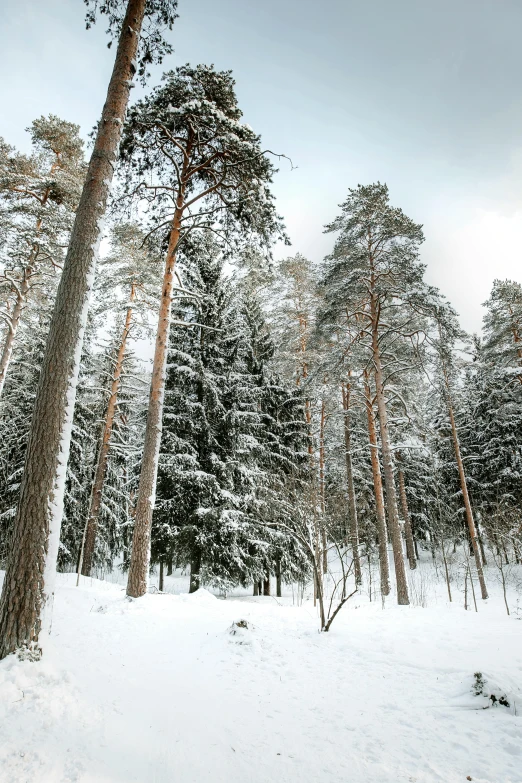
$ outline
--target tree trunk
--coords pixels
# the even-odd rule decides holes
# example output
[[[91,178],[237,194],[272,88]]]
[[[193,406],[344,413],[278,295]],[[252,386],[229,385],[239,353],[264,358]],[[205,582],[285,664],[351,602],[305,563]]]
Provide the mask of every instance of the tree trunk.
[[[16,300],[10,320],[0,360],[0,398],[2,394],[8,369],[11,359],[16,335],[20,322],[22,311],[27,298],[27,294],[29,290],[28,272],[30,272],[30,266],[24,272],[24,277],[21,285],[17,292]]]
[[[319,445],[319,488],[321,519],[321,536],[322,558],[322,570],[325,575],[328,571],[328,548],[325,521],[325,453],[324,436],[326,417],[325,402],[323,397],[321,404],[320,426]]]
[[[152,517],[155,500],[159,452],[161,440],[165,382],[172,300],[176,259],[176,251],[179,240],[184,199],[186,173],[190,155],[186,155],[181,177],[182,184],[178,194],[166,259],[158,323],[151,385],[137,502],[130,564],[127,587],[127,596],[140,597],[146,593],[150,558],[150,538]]]
[[[484,566],[487,566],[487,561],[485,551],[484,543],[482,533],[481,526],[479,522],[480,515],[478,511],[477,512],[476,527],[477,533],[481,554],[482,562]]]
[[[264,581],[263,582],[263,595],[266,596],[270,596],[271,594],[270,574],[268,573],[267,573]]]
[[[364,373],[365,383],[365,401],[367,416],[371,463],[375,497],[378,535],[381,589],[381,593],[386,596],[391,591],[389,568],[388,551],[387,547],[388,537],[386,522],[383,489],[378,450],[377,438],[371,393],[367,371],[365,369]]]
[[[91,496],[90,508],[86,524],[86,529],[84,537],[83,555],[80,559],[80,565],[81,573],[85,576],[90,576],[94,552],[104,484],[112,434],[119,393],[128,337],[131,327],[135,289],[134,284],[131,290],[130,301],[119,346],[114,369],[110,395],[107,407],[101,443],[99,450]]]
[[[164,587],[164,561],[160,559],[159,578],[159,591],[163,593]]]
[[[415,570],[417,565],[416,560],[413,534],[407,501],[406,491],[403,471],[400,463],[398,469],[399,487],[399,492],[401,505],[404,521],[406,545],[407,556],[409,561],[410,570]],[[400,462],[400,455],[398,454],[398,459]]]
[[[344,429],[345,455],[347,486],[350,522],[350,537],[353,555],[355,579],[356,585],[362,584],[362,577],[359,552],[358,524],[356,498],[353,477],[353,473],[351,451],[351,435],[349,415],[350,405],[350,385],[342,383],[341,387],[344,416],[343,415]]]
[[[473,550],[481,592],[482,599],[487,599],[488,595],[485,582],[474,520],[471,505],[469,498],[466,479],[461,455],[460,446],[450,393],[449,381],[445,367],[443,369],[446,391],[446,400],[451,426],[453,443],[465,509],[467,522]]]
[[[281,566],[279,560],[276,567],[276,597],[282,597],[282,583]]]
[[[197,553],[192,559],[190,563],[190,578],[189,593],[193,593],[199,589],[200,585],[201,554]]]
[[[129,0],[120,36],[116,57],[105,104],[79,205],[57,294],[39,381],[26,453],[25,466],[11,541],[11,550],[0,603],[0,659],[19,648],[27,648],[35,658],[42,654],[39,639],[41,628],[50,625],[55,576],[76,390],[83,339],[99,241],[127,106],[146,0]]]
[[[259,596],[259,582],[256,580],[254,583],[253,595],[255,596]]]
[[[167,560],[167,576],[172,576],[173,570],[173,559],[172,555],[170,555]]]
[[[380,352],[378,326],[378,307],[376,295],[372,293],[371,300],[372,332],[372,349],[375,374],[376,397],[378,410],[384,473],[389,524],[392,542],[397,588],[397,600],[399,605],[409,605],[408,587],[405,568],[394,478],[394,472],[389,432]]]

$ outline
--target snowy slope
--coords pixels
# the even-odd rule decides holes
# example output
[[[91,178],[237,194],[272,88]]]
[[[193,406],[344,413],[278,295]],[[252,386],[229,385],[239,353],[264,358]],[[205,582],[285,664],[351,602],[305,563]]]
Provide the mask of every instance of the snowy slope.
[[[121,586],[92,580],[76,589],[72,575],[59,575],[51,644],[42,663],[19,662],[13,657],[0,663],[0,780],[4,783],[54,783],[70,781],[85,783],[316,783],[461,783],[469,777],[477,783],[522,783],[522,622],[502,614],[501,600],[480,606],[479,615],[442,602],[427,608],[381,606],[356,597],[335,622],[329,634],[318,634],[315,611],[309,603],[297,608],[271,598],[221,600],[202,590],[192,596],[151,594],[137,601],[126,601]],[[487,702],[470,694],[474,671],[480,671],[510,697],[512,708],[481,709]],[[245,617],[251,628],[231,634],[231,623]]]

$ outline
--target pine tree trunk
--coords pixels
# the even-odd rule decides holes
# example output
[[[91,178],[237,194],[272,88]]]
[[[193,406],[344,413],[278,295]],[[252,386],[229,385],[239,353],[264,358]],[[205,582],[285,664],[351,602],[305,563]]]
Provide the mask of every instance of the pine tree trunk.
[[[163,593],[164,587],[164,561],[160,559],[159,578],[159,591]]]
[[[133,303],[135,296],[135,288],[133,284],[131,291],[130,301],[119,346],[114,369],[110,395],[106,412],[101,443],[99,450],[91,496],[90,506],[84,538],[83,555],[80,559],[81,563],[80,568],[83,576],[90,576],[91,572],[103,491],[114,421],[117,409],[118,396],[121,384],[121,379],[126,352],[127,341],[131,326],[133,310]]]
[[[173,559],[172,555],[170,555],[167,560],[167,576],[172,576],[173,570]]]
[[[381,593],[388,596],[391,590],[389,568],[388,551],[387,547],[388,537],[386,522],[383,489],[378,450],[377,437],[370,386],[366,369],[364,373],[365,381],[365,401],[367,416],[370,451],[376,508],[380,567]]]
[[[263,583],[263,595],[266,596],[270,596],[271,594],[270,574],[268,572]]]
[[[282,597],[282,584],[281,565],[279,560],[276,565],[276,597]]]
[[[193,593],[199,589],[200,585],[201,556],[202,554],[198,553],[194,555],[190,563],[190,576],[189,593]]]
[[[79,205],[57,294],[38,386],[28,444],[18,507],[11,540],[11,550],[0,603],[0,659],[19,648],[28,648],[35,657],[41,654],[39,637],[42,626],[49,626],[53,595],[73,414],[80,360],[90,294],[94,278],[96,252],[101,236],[102,224],[126,112],[146,0],[129,0],[120,36],[116,57],[105,104]]]
[[[482,599],[487,599],[488,595],[484,577],[476,530],[471,505],[467,488],[467,484],[461,455],[460,446],[450,393],[449,382],[445,368],[443,369],[446,391],[446,400],[451,426],[453,443],[465,509],[468,528],[473,550],[481,592]]]
[[[150,554],[150,540],[152,517],[155,500],[159,452],[161,440],[166,371],[176,256],[176,251],[180,236],[185,187],[182,183],[179,191],[170,235],[165,267],[153,365],[152,377],[136,510],[131,556],[127,587],[127,596],[139,597],[145,594],[147,589]],[[180,182],[184,183],[190,157],[186,155]]]
[[[378,308],[376,297],[373,293],[371,299],[372,331],[372,348],[375,376],[376,396],[380,430],[387,504],[389,525],[391,535],[397,587],[397,600],[399,605],[409,605],[408,589],[402,545],[402,541],[397,504],[391,446],[388,429],[388,423],[379,343],[378,338]]]
[[[17,292],[16,300],[11,317],[0,360],[0,397],[1,397],[5,383],[7,372],[11,359],[16,335],[20,322],[22,311],[26,301],[29,288],[29,283],[27,277],[28,270],[26,268],[22,283]]]
[[[399,493],[404,521],[407,557],[408,557],[410,569],[415,570],[417,565],[416,560],[413,534],[407,501],[406,491],[405,487],[404,474],[401,466],[399,465],[398,469],[399,487]],[[398,460],[400,460],[400,456],[398,454]]]
[[[342,384],[341,389],[342,393],[344,432],[346,472],[350,522],[350,534],[353,556],[355,579],[356,585],[362,584],[362,577],[359,552],[358,524],[356,498],[353,477],[353,473],[351,453],[351,436],[349,416],[350,402],[350,389],[349,385]]]
[[[257,581],[254,582],[253,595],[255,596],[259,596],[259,582]]]

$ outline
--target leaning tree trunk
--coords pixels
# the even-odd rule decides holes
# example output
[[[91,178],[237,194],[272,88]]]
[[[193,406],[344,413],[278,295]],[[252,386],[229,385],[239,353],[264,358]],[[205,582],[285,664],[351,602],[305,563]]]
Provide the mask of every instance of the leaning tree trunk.
[[[407,557],[408,557],[410,568],[412,570],[416,569],[417,564],[416,561],[413,533],[407,500],[403,470],[401,465],[399,464],[398,470],[399,486],[399,493],[404,521]],[[398,454],[398,460],[400,460],[400,456]]]
[[[74,224],[54,307],[33,413],[18,507],[11,540],[11,549],[0,604],[0,659],[19,648],[25,648],[35,657],[40,655],[39,635],[42,627],[50,623],[65,487],[65,482],[79,367],[90,294],[94,279],[95,263],[110,186],[112,179],[135,66],[134,61],[147,0],[129,0],[121,31],[115,62],[105,103]]]
[[[365,403],[367,415],[369,443],[376,508],[379,549],[381,592],[384,596],[389,595],[391,589],[387,543],[388,539],[381,471],[379,461],[377,437],[371,393],[367,370],[364,374],[365,382]]]
[[[397,504],[391,446],[389,435],[387,414],[379,341],[377,304],[375,295],[372,294],[371,301],[372,329],[372,349],[375,374],[376,396],[380,430],[387,504],[389,524],[391,536],[397,586],[397,600],[399,605],[409,605],[408,589],[402,545],[402,541]]]
[[[111,390],[106,412],[102,437],[98,455],[91,495],[90,507],[85,529],[80,558],[79,572],[85,576],[90,576],[91,572],[100,512],[102,496],[113,429],[114,421],[117,409],[118,396],[121,384],[121,379],[126,352],[127,342],[131,326],[133,311],[133,303],[135,296],[135,287],[133,283],[131,290],[130,303],[127,309],[125,321],[114,368]]]
[[[350,521],[350,538],[352,547],[354,566],[355,579],[356,585],[362,584],[362,577],[359,553],[359,547],[358,524],[356,498],[353,477],[353,472],[351,452],[351,434],[349,417],[350,401],[350,389],[349,385],[342,384],[341,388],[342,393],[345,451],[345,455],[347,487]]]
[[[180,236],[185,187],[182,183],[178,194],[166,258],[158,323],[151,385],[138,493],[130,564],[127,587],[127,596],[140,597],[147,592],[148,576],[150,557],[150,543],[152,516],[155,500],[159,454],[161,438],[169,334],[177,248]],[[184,184],[189,159],[187,154],[180,181]]]
[[[11,359],[17,331],[19,326],[23,308],[27,298],[27,294],[29,290],[29,282],[27,276],[27,270],[25,270],[24,276],[20,287],[17,291],[16,299],[12,314],[9,320],[8,329],[0,359],[0,398],[3,391],[8,369]]]
[[[467,483],[460,449],[460,445],[458,435],[449,389],[449,383],[445,370],[443,370],[445,378],[446,392],[446,400],[451,426],[453,443],[465,509],[467,522],[473,550],[481,592],[482,599],[488,599],[488,594],[485,582],[477,535],[471,505],[467,488]]]

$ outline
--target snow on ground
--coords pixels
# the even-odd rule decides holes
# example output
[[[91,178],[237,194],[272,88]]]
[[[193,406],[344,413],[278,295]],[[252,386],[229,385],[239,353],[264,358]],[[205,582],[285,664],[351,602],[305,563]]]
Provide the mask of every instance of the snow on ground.
[[[74,575],[59,575],[51,640],[44,658],[40,663],[20,662],[13,656],[0,663],[0,781],[8,783],[241,783],[462,783],[470,778],[477,783],[522,783],[522,620],[506,616],[500,595],[479,604],[479,613],[464,610],[460,599],[451,605],[440,596],[426,608],[369,602],[366,596],[356,596],[336,619],[329,634],[319,634],[313,604],[292,605],[292,599],[238,597],[221,600],[203,589],[194,595],[150,594],[136,601],[127,600],[121,585],[89,579],[76,589]],[[471,694],[473,673],[480,670],[496,693],[505,692],[511,706],[482,709],[489,702]],[[249,628],[230,630],[232,623],[246,618]]]

